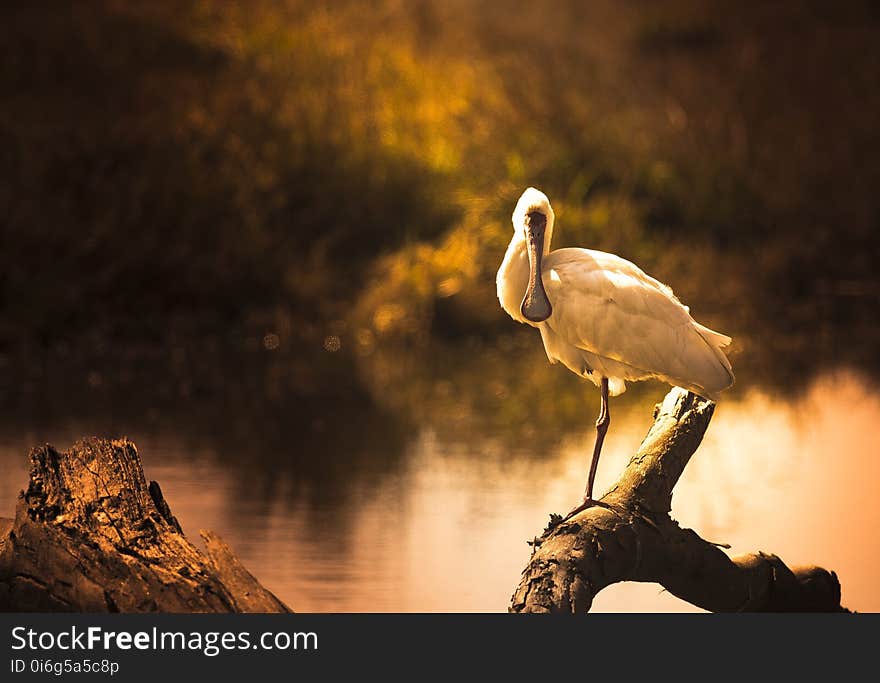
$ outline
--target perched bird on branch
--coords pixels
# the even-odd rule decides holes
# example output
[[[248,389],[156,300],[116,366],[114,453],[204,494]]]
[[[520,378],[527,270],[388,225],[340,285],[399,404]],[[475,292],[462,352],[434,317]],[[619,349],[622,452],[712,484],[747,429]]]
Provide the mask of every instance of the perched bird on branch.
[[[576,374],[594,382],[601,390],[601,408],[596,424],[597,434],[583,502],[569,513],[569,517],[594,504],[593,486],[602,446],[610,421],[608,399],[625,391],[625,382],[656,378],[712,400],[735,381],[731,366],[723,350],[732,339],[697,323],[669,287],[646,274],[634,264],[613,254],[578,248],[549,249],[555,218],[547,195],[531,186],[521,196],[512,217],[514,234],[497,274],[497,294],[502,307],[514,320],[538,328],[550,363],[560,362]]]

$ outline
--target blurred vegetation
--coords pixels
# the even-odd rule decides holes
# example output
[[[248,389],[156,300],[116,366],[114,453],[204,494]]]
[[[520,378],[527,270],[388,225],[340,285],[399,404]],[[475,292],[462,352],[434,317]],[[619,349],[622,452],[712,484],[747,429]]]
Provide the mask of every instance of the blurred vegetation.
[[[449,393],[449,385],[481,384],[467,395],[476,402],[488,386],[479,364],[505,365],[503,349],[522,349],[528,331],[518,329],[496,305],[494,275],[510,236],[510,213],[522,188],[534,184],[548,192],[558,215],[555,246],[580,245],[617,252],[673,286],[700,320],[735,337],[740,382],[789,383],[820,367],[847,363],[876,371],[880,282],[875,262],[880,251],[880,139],[875,130],[880,110],[880,12],[871,1],[751,3],[691,0],[666,2],[429,0],[315,3],[298,0],[85,0],[73,3],[10,0],[0,5],[0,230],[0,352],[83,344],[165,343],[174,335],[272,334],[266,349],[326,348],[331,338],[385,402],[414,407],[412,391]],[[518,357],[541,361],[538,339],[530,335]],[[426,368],[422,381],[399,367]]]

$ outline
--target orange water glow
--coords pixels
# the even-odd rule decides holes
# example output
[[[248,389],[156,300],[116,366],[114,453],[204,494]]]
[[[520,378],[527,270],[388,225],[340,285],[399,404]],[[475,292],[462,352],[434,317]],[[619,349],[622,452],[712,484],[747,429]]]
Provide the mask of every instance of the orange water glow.
[[[294,490],[277,492],[269,503],[239,498],[234,474],[223,470],[210,450],[192,453],[172,434],[143,435],[137,439],[148,476],[161,482],[169,503],[191,537],[198,528],[211,528],[225,537],[260,579],[297,611],[503,611],[530,552],[525,541],[541,530],[550,511],[564,512],[582,491],[592,429],[571,435],[556,453],[539,453],[539,445],[512,458],[491,445],[447,443],[425,430],[412,442],[401,467],[376,483],[356,485],[343,505],[309,507]],[[843,605],[861,611],[880,611],[880,550],[875,531],[880,523],[880,443],[874,430],[880,422],[880,395],[854,373],[820,376],[799,400],[785,401],[757,392],[719,404],[706,437],[674,492],[673,516],[709,540],[732,545],[731,553],[761,550],[778,554],[790,565],[817,564],[837,571],[843,586]],[[597,490],[610,486],[649,426],[649,412],[639,405],[617,409],[598,474]],[[659,585],[626,583],[610,587],[596,596],[593,611],[695,611],[693,607],[666,593]],[[6,475],[0,484],[0,506],[9,512],[25,475],[22,437],[0,442],[0,458]]]

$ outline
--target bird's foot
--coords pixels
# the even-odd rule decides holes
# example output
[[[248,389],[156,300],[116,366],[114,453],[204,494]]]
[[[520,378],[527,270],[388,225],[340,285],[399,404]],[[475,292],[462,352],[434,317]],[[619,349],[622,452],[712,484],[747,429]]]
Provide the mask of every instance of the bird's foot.
[[[555,513],[551,513],[549,522],[543,533],[542,538],[547,536],[562,524],[586,509],[596,506],[611,509],[611,505],[591,498],[584,498],[583,502],[573,509],[564,517]],[[529,545],[534,545],[530,541]]]
[[[600,505],[599,501],[595,500],[590,497],[585,497],[582,503],[577,506],[561,519],[560,523],[564,522],[568,520],[583,511],[593,506]]]

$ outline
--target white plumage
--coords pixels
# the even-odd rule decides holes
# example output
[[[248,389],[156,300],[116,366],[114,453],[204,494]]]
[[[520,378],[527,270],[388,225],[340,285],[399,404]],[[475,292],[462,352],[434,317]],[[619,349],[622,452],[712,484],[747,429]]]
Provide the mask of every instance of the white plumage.
[[[584,502],[570,513],[569,517],[593,504],[593,483],[604,437],[609,424],[608,396],[623,393],[627,382],[655,378],[712,399],[735,382],[731,366],[722,349],[730,345],[731,339],[696,322],[668,286],[651,277],[631,262],[612,254],[577,247],[549,251],[555,217],[546,194],[529,187],[522,195],[513,214],[514,234],[497,275],[497,292],[502,308],[515,320],[538,328],[550,363],[561,362],[573,372],[599,385],[602,399],[594,450]]]
[[[722,349],[730,344],[731,339],[696,322],[668,286],[649,276],[634,264],[616,255],[588,249],[568,248],[549,251],[555,215],[545,194],[530,187],[522,195],[513,216],[515,232],[497,276],[497,292],[502,307],[513,319],[539,328],[550,363],[561,362],[572,371],[599,384],[602,377],[608,378],[611,396],[625,391],[625,382],[656,378],[711,399],[734,382],[734,376],[730,364]],[[531,212],[542,212],[547,218],[540,276],[553,312],[541,322],[527,319],[521,308],[531,276],[524,219]]]

